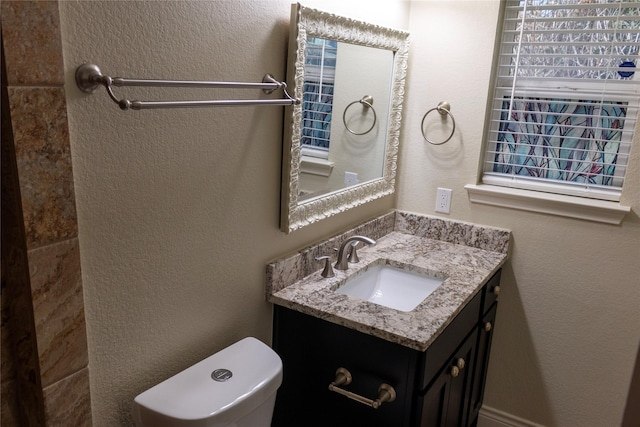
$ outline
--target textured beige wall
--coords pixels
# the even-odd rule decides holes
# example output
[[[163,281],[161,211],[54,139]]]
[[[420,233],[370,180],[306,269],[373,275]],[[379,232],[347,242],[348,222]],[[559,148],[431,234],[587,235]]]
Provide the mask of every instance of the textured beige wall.
[[[547,426],[615,426],[621,422],[640,338],[640,218],[640,135],[636,135],[628,180],[623,192],[623,202],[634,209],[620,226],[609,225],[470,203],[463,185],[476,182],[499,3],[492,1],[420,1],[412,4],[410,29],[413,41],[410,52],[407,110],[399,167],[398,208],[433,215],[436,187],[453,188],[453,203],[450,218],[509,228],[513,231],[514,244],[510,262],[503,275],[504,290],[499,309],[485,400],[486,405]],[[419,127],[423,113],[445,99],[451,103],[457,126],[455,136],[448,144],[433,147],[423,141]],[[432,130],[434,140],[439,138],[436,125]]]
[[[394,207],[394,197],[387,197],[286,236],[278,229],[283,107],[227,107],[211,109],[138,111],[121,112],[102,90],[91,96],[80,93],[73,83],[74,68],[85,60],[97,63],[107,74],[131,77],[245,81],[260,81],[267,71],[284,79],[290,8],[290,1],[236,1],[60,2],[66,85],[84,289],[94,425],[100,427],[131,425],[130,406],[134,395],[248,334],[270,343],[272,307],[264,301],[264,275],[266,262]],[[408,29],[408,2],[386,1],[383,9],[368,1],[312,1],[309,6],[399,29]],[[203,95],[201,91],[150,90],[116,89],[117,96],[147,99]],[[209,97],[238,96],[237,91],[220,91]]]

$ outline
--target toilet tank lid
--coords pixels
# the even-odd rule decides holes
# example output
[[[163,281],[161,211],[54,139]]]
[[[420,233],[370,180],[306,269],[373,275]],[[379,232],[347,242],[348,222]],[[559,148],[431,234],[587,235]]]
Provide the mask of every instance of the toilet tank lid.
[[[282,381],[282,362],[278,355],[269,347],[255,338],[247,337],[218,352],[138,395],[134,400],[134,406],[139,405],[143,411],[178,420],[201,420],[215,418],[234,419],[238,416],[251,411],[276,392]]]

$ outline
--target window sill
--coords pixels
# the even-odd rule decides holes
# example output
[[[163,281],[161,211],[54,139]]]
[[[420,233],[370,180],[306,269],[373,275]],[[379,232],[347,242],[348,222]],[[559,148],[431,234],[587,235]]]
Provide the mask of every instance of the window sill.
[[[301,159],[300,169],[302,173],[306,173],[325,177],[329,177],[331,173],[335,163],[328,160],[303,155]]]
[[[620,224],[626,214],[630,212],[631,208],[615,202],[591,199],[533,191],[509,188],[483,184],[474,185],[468,184],[465,188],[472,203],[477,203],[523,210],[580,219],[611,224]]]

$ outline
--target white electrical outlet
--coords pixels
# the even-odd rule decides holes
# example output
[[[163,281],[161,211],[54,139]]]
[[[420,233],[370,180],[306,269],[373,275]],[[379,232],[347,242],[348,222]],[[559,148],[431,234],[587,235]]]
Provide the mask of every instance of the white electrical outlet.
[[[344,179],[344,183],[346,188],[347,187],[355,185],[359,183],[358,176],[358,174],[353,172],[345,172]]]
[[[435,207],[436,212],[446,213],[450,213],[450,209],[452,194],[452,190],[445,188],[437,188],[436,202]]]

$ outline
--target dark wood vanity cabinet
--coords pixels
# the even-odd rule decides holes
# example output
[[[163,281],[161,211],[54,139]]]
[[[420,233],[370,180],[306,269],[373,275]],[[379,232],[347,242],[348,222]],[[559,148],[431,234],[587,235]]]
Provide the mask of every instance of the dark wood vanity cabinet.
[[[472,299],[429,347],[426,351],[422,352],[279,306],[275,306],[273,347],[283,360],[283,383],[278,391],[272,426],[276,427],[295,426],[374,426],[397,427],[474,426],[477,422],[478,412],[481,406],[499,290],[500,271],[498,271],[476,296]],[[378,396],[379,386],[384,383],[392,386],[397,394],[393,402],[384,403],[376,409],[329,390],[329,384],[335,379],[338,368],[346,368],[352,376],[352,383],[339,387],[374,401]]]

